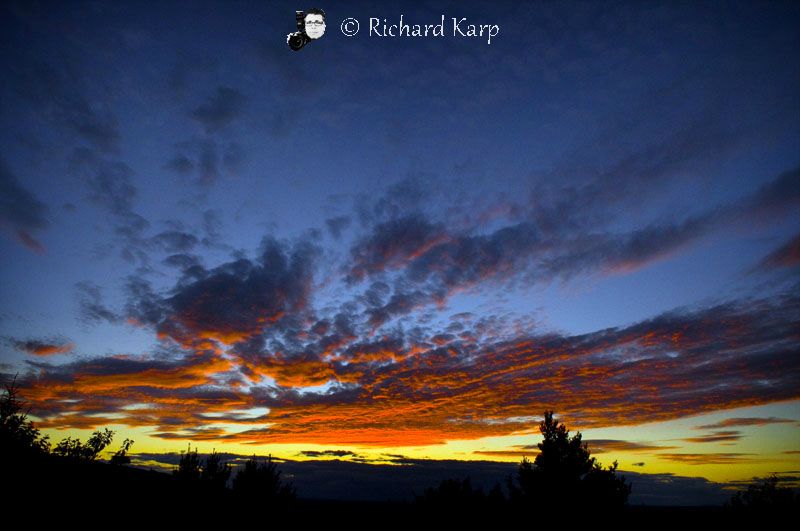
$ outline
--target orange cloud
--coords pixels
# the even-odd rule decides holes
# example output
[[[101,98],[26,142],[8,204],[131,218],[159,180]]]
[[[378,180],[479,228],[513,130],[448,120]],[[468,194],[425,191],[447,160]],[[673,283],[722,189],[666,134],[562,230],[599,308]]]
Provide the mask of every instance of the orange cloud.
[[[219,439],[250,443],[294,443],[347,444],[378,447],[432,445],[448,441],[536,432],[537,422],[532,416],[553,408],[575,429],[658,422],[725,408],[756,405],[800,397],[796,383],[800,369],[790,347],[800,302],[794,298],[744,305],[725,305],[687,314],[670,313],[621,329],[608,329],[578,336],[532,335],[476,343],[454,340],[442,346],[424,336],[415,341],[385,338],[371,344],[354,342],[330,351],[328,344],[294,352],[270,354],[257,344],[245,354],[238,346],[225,353],[211,349],[173,361],[111,357],[56,367],[44,364],[25,393],[50,425],[83,424],[80,416],[97,419],[122,417],[121,423],[156,426],[163,436],[191,438],[199,427],[212,426],[217,419],[201,415],[211,410],[233,420],[236,409],[269,408],[268,417],[236,421],[253,429],[215,434]],[[601,441],[592,450],[662,451],[670,448],[623,441]],[[735,454],[658,454],[674,460],[730,459]],[[262,375],[275,379],[276,386],[261,385],[255,380]],[[138,403],[153,405],[140,411],[126,411],[125,406]],[[736,433],[722,432],[711,435],[733,441]],[[330,383],[324,390],[302,389]],[[243,375],[251,378],[250,385],[241,385]]]
[[[26,341],[15,341],[14,343],[17,349],[36,356],[47,356],[59,354],[63,354],[71,352],[75,347],[73,343],[60,343],[46,342],[35,340],[30,340]]]

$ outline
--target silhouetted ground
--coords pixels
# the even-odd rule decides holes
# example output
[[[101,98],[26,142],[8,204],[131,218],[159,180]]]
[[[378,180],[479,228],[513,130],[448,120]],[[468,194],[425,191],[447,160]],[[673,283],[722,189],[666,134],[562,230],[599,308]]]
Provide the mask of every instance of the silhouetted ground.
[[[523,520],[533,525],[542,518],[562,518],[566,522],[617,522],[634,525],[653,524],[740,525],[751,517],[723,507],[662,507],[628,506],[619,512],[591,511],[578,507],[563,509],[517,509],[507,505],[492,507],[457,502],[437,507],[424,506],[411,502],[384,502],[299,499],[288,505],[269,505],[256,500],[245,501],[236,497],[231,490],[213,491],[187,487],[170,474],[98,462],[74,462],[53,456],[45,456],[32,463],[4,463],[3,468],[3,512],[20,516],[29,524],[79,522],[89,525],[93,522],[104,526],[135,522],[156,525],[194,525],[251,523],[269,527],[278,520],[295,525],[344,525],[350,528],[372,528],[402,524],[415,525],[423,523],[447,526],[454,524],[493,528]]]

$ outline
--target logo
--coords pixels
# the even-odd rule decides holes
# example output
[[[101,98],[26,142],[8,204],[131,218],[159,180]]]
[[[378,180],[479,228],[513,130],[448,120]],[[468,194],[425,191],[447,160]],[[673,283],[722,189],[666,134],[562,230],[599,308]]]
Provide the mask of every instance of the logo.
[[[325,17],[325,13],[322,9],[312,8],[305,11],[296,11],[296,21],[297,31],[287,35],[287,43],[292,50],[297,51],[301,49],[312,41],[320,38],[324,35],[326,27]]]

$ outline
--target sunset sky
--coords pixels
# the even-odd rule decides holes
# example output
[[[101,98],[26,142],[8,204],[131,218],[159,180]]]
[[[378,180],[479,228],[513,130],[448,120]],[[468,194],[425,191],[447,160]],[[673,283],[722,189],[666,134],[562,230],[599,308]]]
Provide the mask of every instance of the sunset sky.
[[[583,436],[601,462],[639,473],[669,473],[727,483],[777,471],[788,477],[800,471],[800,10],[798,2],[366,2],[326,4],[326,34],[295,53],[285,43],[297,10],[315,6],[289,2],[3,2],[0,15],[0,377],[18,382],[36,423],[53,441],[107,427],[135,440],[133,451],[154,454],[198,448],[299,459],[352,456],[378,463],[398,458],[518,461],[535,455],[540,417],[549,408]],[[401,14],[409,24],[446,24],[443,37],[380,37],[367,34],[370,16],[396,24]],[[501,27],[493,41],[452,35],[452,17]],[[348,16],[360,20],[360,34],[346,38],[339,26]]]

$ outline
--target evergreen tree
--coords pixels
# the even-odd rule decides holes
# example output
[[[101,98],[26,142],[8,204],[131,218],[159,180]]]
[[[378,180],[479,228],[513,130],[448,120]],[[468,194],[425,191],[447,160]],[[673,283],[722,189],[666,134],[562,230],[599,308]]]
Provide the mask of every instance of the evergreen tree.
[[[539,428],[544,439],[538,445],[540,452],[532,463],[526,458],[520,463],[515,480],[509,480],[509,489],[512,502],[521,505],[551,506],[560,507],[573,506],[577,503],[607,508],[622,507],[627,501],[631,488],[623,477],[616,475],[617,463],[605,469],[591,455],[587,444],[583,442],[581,432],[571,436],[563,423],[559,423],[552,411],[546,411]]]

